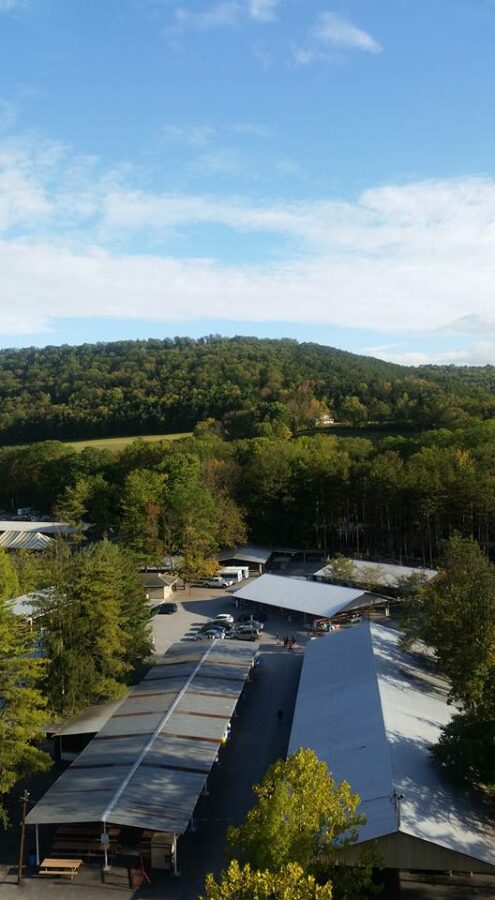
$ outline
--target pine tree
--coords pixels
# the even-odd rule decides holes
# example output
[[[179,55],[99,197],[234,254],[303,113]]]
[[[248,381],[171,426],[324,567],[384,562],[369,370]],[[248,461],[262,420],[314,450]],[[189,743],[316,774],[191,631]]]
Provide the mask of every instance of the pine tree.
[[[48,768],[51,762],[50,757],[37,748],[34,742],[42,737],[45,722],[44,701],[38,686],[44,662],[34,655],[33,635],[22,619],[13,613],[8,598],[16,594],[16,578],[10,560],[4,550],[0,550],[0,821],[7,824],[4,798],[18,780],[37,770]]]

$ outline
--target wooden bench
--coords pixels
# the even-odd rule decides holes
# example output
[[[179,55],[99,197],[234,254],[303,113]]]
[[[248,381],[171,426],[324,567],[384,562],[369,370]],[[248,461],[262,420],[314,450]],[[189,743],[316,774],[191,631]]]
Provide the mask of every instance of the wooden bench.
[[[78,874],[79,869],[83,861],[79,859],[45,858],[40,865],[38,873],[40,875],[62,875],[68,877],[72,880],[74,876]]]

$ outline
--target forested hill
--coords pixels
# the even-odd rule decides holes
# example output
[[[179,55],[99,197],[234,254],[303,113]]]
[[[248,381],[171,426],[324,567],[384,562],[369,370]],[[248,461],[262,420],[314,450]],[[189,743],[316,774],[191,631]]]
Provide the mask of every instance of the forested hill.
[[[70,439],[184,431],[207,419],[215,419],[229,437],[240,437],[309,428],[327,411],[338,420],[360,425],[368,421],[418,427],[449,424],[473,414],[485,418],[495,414],[495,368],[426,367],[422,369],[409,368],[315,344],[286,340],[208,337],[197,340],[188,339],[133,341],[0,351],[0,444],[56,438]]]

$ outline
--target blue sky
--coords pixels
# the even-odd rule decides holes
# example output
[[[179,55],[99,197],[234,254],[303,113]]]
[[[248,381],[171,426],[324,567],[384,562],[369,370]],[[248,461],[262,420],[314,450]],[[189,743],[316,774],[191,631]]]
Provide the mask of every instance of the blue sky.
[[[217,333],[297,337],[404,362],[495,363],[495,77],[495,0],[339,0],[83,0],[0,0],[0,346]]]

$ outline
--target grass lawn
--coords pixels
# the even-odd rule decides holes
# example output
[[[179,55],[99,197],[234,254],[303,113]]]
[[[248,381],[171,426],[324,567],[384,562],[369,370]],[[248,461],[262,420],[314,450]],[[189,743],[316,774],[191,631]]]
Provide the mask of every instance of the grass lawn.
[[[81,451],[88,447],[107,449],[113,452],[120,452],[130,443],[139,439],[147,442],[163,440],[176,440],[190,436],[190,432],[185,433],[181,433],[158,435],[148,435],[97,439],[67,442],[68,445],[79,451]]]

